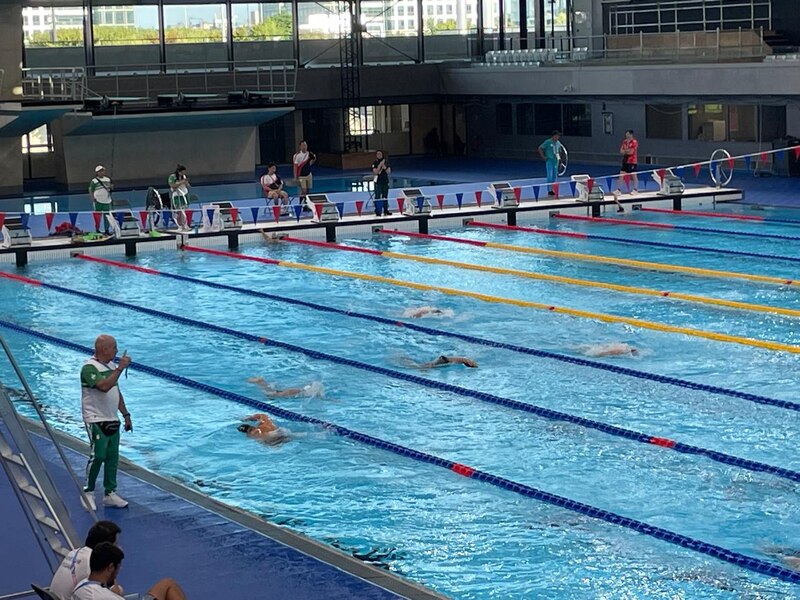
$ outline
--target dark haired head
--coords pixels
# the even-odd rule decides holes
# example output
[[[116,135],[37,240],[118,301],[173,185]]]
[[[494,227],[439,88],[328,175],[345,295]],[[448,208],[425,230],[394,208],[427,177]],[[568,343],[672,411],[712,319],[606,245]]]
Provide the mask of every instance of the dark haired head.
[[[269,169],[273,167],[276,167],[276,163],[272,162],[270,162],[269,164],[268,162],[267,168]]]
[[[92,572],[99,572],[103,571],[112,565],[118,567],[124,558],[124,554],[120,548],[108,542],[101,542],[93,549],[90,558],[90,568]]]
[[[99,544],[103,542],[116,543],[118,535],[121,533],[120,527],[112,521],[102,520],[95,523],[89,530],[85,542],[85,546],[93,549]]]
[[[237,431],[244,433],[249,433],[254,427],[248,424],[242,424],[237,427]]]
[[[630,129],[626,130],[626,133],[631,135],[633,136],[634,134],[634,130]]]
[[[554,130],[551,135],[554,136],[560,136],[561,134],[562,133],[558,130]]]

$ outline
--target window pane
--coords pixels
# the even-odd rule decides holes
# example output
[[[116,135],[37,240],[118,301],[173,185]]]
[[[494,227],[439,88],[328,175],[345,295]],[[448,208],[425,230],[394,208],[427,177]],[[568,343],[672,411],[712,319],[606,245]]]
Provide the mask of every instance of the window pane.
[[[787,133],[786,118],[786,106],[761,106],[761,140],[768,141],[786,137]]]
[[[728,108],[728,139],[731,141],[756,141],[757,119],[757,110],[755,105],[730,105]]]
[[[298,2],[298,21],[297,26],[300,43],[300,64],[325,65],[340,64],[338,37],[341,31],[349,31],[350,26],[346,15],[339,15],[336,3],[332,2]]]
[[[563,133],[568,136],[576,136],[591,137],[592,133],[591,124],[591,105],[585,104],[565,104],[563,107]]]
[[[538,135],[549,135],[555,130],[561,130],[561,105],[557,104],[534,104],[535,133]]]
[[[33,153],[45,153],[53,151],[52,143],[52,139],[47,125],[43,125],[27,134],[22,136],[22,154]]]
[[[293,59],[293,47],[292,43],[293,27],[291,7],[291,3],[246,3],[232,5],[233,39],[235,44],[234,55],[237,61],[262,60],[266,58],[275,59]]]
[[[361,21],[363,28],[362,36],[364,61],[368,63],[395,62],[415,62],[418,56],[417,37],[418,27],[416,18],[410,15],[411,2],[404,0],[385,1],[381,0],[362,0],[361,7]]]
[[[500,134],[512,134],[512,105],[509,103],[501,103],[496,105],[496,131]]]
[[[158,45],[158,6],[95,6],[92,11],[93,23],[93,33],[95,46],[142,45]]]
[[[43,47],[60,47],[83,46],[83,8],[79,5],[75,6],[44,7],[40,6],[23,8],[23,35],[26,48]]]
[[[646,135],[649,138],[660,139],[682,139],[682,119],[683,109],[682,105],[677,104],[675,105],[646,105]]]
[[[190,5],[176,5],[164,6],[165,43],[170,44],[215,43],[223,42],[226,29],[226,13],[224,4],[194,4]]]
[[[721,141],[725,141],[727,137],[726,129],[727,125],[726,118],[726,107],[721,104],[693,104],[688,106],[688,135],[690,140]]]
[[[534,127],[533,104],[528,103],[517,104],[516,110],[517,116],[517,133],[521,135],[533,135],[535,132]]]
[[[477,25],[476,2],[472,0],[457,0],[445,6],[451,12],[443,11],[438,14],[437,9],[442,7],[442,0],[423,0],[423,34],[426,38],[425,43],[425,61],[431,61],[458,58],[469,58],[472,54],[471,45],[477,34]]]

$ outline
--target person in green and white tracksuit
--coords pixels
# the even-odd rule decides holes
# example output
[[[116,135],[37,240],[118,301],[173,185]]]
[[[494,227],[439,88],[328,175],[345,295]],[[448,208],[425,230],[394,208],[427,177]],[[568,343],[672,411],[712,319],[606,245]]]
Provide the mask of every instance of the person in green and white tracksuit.
[[[111,212],[112,202],[111,194],[113,189],[113,185],[110,178],[108,177],[105,169],[101,164],[95,167],[95,177],[90,181],[88,190],[93,206],[94,211],[103,212],[104,230],[108,234],[108,222],[106,218],[106,214]],[[98,233],[100,229],[95,229]]]
[[[168,183],[170,187],[171,201],[172,208],[176,213],[176,220],[180,228],[183,229],[187,226],[185,213],[183,211],[188,207],[189,201],[189,191],[190,185],[186,167],[178,163],[175,171],[168,177]]]
[[[85,362],[80,373],[82,400],[82,414],[86,429],[90,439],[91,453],[87,467],[87,479],[84,491],[84,502],[95,510],[94,490],[100,470],[104,464],[104,476],[103,485],[105,493],[103,503],[107,507],[124,508],[129,504],[116,493],[117,483],[116,478],[119,459],[120,427],[118,412],[123,415],[125,431],[132,431],[132,421],[118,384],[119,377],[132,360],[124,352],[117,365],[112,361],[117,353],[117,343],[111,335],[99,335],[95,342],[95,355]]]

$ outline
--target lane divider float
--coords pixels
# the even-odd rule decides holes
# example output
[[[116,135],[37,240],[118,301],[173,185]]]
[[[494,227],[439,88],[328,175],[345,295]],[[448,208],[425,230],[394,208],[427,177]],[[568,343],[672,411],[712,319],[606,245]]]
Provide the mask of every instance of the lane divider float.
[[[800,224],[800,220],[790,219],[772,218],[754,215],[745,215],[733,213],[725,213],[706,211],[678,210],[658,208],[643,207],[637,210],[644,212],[662,213],[683,216],[694,216],[714,218],[719,218],[766,223],[793,224]]]
[[[595,217],[558,213],[554,213],[551,218],[570,220],[631,226],[694,232],[709,233],[730,236],[738,236],[763,239],[773,239],[793,241],[800,241],[800,237],[787,235],[758,233],[733,230],[729,230],[681,225],[614,218],[600,217]]]
[[[280,239],[284,242],[300,244],[336,250],[365,253],[386,258],[411,261],[510,276],[575,286],[595,288],[630,294],[664,298],[760,313],[771,313],[795,318],[800,317],[800,310],[721,299],[678,292],[674,292],[616,284],[600,281],[595,281],[507,268],[490,266],[394,252],[378,250],[327,242],[316,241],[286,236]]]
[[[347,366],[399,380],[527,413],[548,419],[566,422],[624,439],[671,449],[682,453],[705,457],[720,463],[756,472],[767,473],[800,483],[800,472],[676,441],[666,438],[647,434],[571,414],[435,380],[307,348],[294,344],[186,317],[101,296],[35,280],[24,281],[35,285],[100,303],[125,309],[270,347],[274,347],[304,355],[310,358]]]
[[[739,279],[755,282],[775,284],[786,286],[800,286],[800,281],[784,278],[749,274],[737,272],[690,267],[665,263],[659,263],[599,255],[586,254],[515,245],[433,234],[426,234],[395,229],[382,229],[375,232],[384,235],[394,235],[456,243],[520,253],[533,254],[558,259],[568,259],[614,265],[638,269],[682,273],[704,277]]]
[[[579,357],[567,355],[481,338],[476,336],[423,326],[415,323],[347,310],[282,296],[152,269],[138,268],[134,270],[187,283],[307,308],[314,310],[370,321],[394,327],[399,327],[433,336],[445,337],[493,348],[498,348],[540,358],[548,359],[669,385],[740,399],[760,404],[796,411],[800,411],[800,403],[793,402],[740,391],[647,372]],[[117,268],[132,269],[135,265],[87,255],[77,255],[79,258]],[[18,279],[41,286],[39,281],[10,275],[11,278]],[[0,276],[6,276],[0,271]]]
[[[486,222],[470,221],[465,226],[497,229],[563,237],[585,240],[605,241],[652,247],[695,251],[720,255],[749,257],[767,260],[777,260],[800,263],[800,257],[796,257],[744,251],[730,250],[664,242],[642,240],[576,232],[572,232],[521,226],[512,226]]]
[[[445,459],[353,430],[319,419],[300,414],[286,409],[137,362],[132,362],[129,368],[137,371],[259,410],[287,420],[318,426],[333,434],[424,463],[440,467],[466,478],[486,483],[495,487],[619,526],[735,565],[746,570],[769,576],[789,583],[800,584],[800,572],[765,560],[746,555],[675,532],[536,488],[460,463]],[[93,354],[91,348],[12,323],[0,319],[0,327],[39,339],[84,354]]]

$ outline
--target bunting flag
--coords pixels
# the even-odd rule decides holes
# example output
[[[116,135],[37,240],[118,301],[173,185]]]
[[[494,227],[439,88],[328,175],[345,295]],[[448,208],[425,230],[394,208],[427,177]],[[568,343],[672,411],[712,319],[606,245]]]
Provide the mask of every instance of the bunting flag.
[[[623,180],[627,190],[631,190],[631,174],[626,172],[623,176]]]
[[[800,160],[800,146],[795,146],[793,149],[795,157],[796,160]]]
[[[514,194],[517,201],[518,202],[520,202],[521,198],[521,191],[522,191],[521,187],[515,187],[514,190]]]
[[[214,220],[215,213],[215,209],[211,208],[207,209],[206,210],[206,215],[208,219],[210,225],[212,225]]]
[[[443,209],[444,199],[444,194],[439,194],[435,197],[437,197],[437,202],[440,210]]]
[[[363,208],[364,204],[364,201],[359,200],[355,202],[355,204],[356,210],[359,217],[362,215]]]
[[[272,207],[272,211],[275,222],[278,223],[280,219],[281,207],[280,205],[274,204]]]
[[[424,196],[420,196],[416,198],[416,203],[417,211],[418,213],[422,213],[425,199]]]
[[[607,190],[610,192],[612,190],[613,186],[613,177],[611,176],[607,176],[606,179]]]
[[[259,207],[255,206],[257,207],[251,207],[251,212],[253,219],[253,223],[256,224],[258,223],[258,217]],[[273,213],[274,211],[274,205],[273,207]]]
[[[751,167],[751,156],[746,154],[745,159],[746,170],[749,172]]]
[[[559,198],[559,193],[560,185],[557,181],[552,184],[552,189],[554,193],[556,198]]]
[[[51,212],[47,212],[45,215],[46,225],[49,232],[51,228],[55,214]]]
[[[125,213],[122,211],[118,211],[114,213],[114,215],[120,227],[122,227],[123,221],[124,221]]]
[[[577,197],[577,183],[574,181],[570,181],[569,184],[571,192],[573,197]]]
[[[766,152],[762,152],[759,156],[760,160],[762,163],[766,163],[768,159],[768,156]]]
[[[735,165],[735,159],[732,157],[728,159],[728,167],[732,170],[734,169]]]
[[[666,169],[662,168],[657,170],[657,173],[661,182],[663,183],[664,180],[666,175]]]
[[[28,229],[29,227],[29,223],[30,215],[27,213],[20,213],[21,222],[23,229]]]
[[[681,179],[683,179],[684,174],[684,170],[685,170],[683,166],[680,166],[675,169],[675,171],[676,175]]]
[[[70,212],[69,215],[69,220],[73,228],[76,226],[77,220],[79,213],[75,212]]]
[[[297,222],[299,222],[302,214],[303,208],[302,204],[297,204],[292,206]]]
[[[537,185],[532,186],[532,187],[534,195],[536,201],[538,201],[540,196],[541,186]]]
[[[321,221],[321,219],[323,207],[322,203],[315,203],[314,206],[316,217],[318,221]]]
[[[141,222],[141,226],[143,229],[147,227],[148,211],[139,211],[140,220]]]
[[[185,212],[186,218],[186,223],[187,227],[191,227],[192,222],[193,218],[194,209],[187,209],[183,212]]]
[[[595,182],[593,178],[588,178],[586,182],[587,188],[589,193],[591,193],[594,187]]]
[[[4,212],[0,212],[0,227],[1,229],[4,225],[5,218],[5,214]]]
[[[495,190],[495,194],[496,198],[498,204],[500,204],[502,200],[502,190]]]
[[[230,208],[230,213],[233,223],[235,224],[238,219],[239,209],[235,207]]]
[[[396,200],[398,208],[398,212],[403,213],[404,205],[404,198],[400,197],[399,196]]]
[[[475,190],[475,198],[477,205],[480,209],[481,206],[482,200],[482,192],[481,190],[477,190],[476,192]]]
[[[336,207],[339,214],[339,218],[343,218],[344,216],[345,203],[343,202],[338,202],[340,203],[336,203]]]
[[[456,197],[458,208],[461,209],[463,201],[463,193],[456,193]]]
[[[701,168],[701,164],[699,163],[697,163],[693,165],[695,176],[696,178],[699,177],[700,172]]]
[[[779,150],[776,152],[776,156],[778,160],[779,161],[783,161],[785,156],[785,151],[783,150]]]
[[[162,216],[164,227],[169,228],[172,218],[172,212],[169,210],[166,210],[162,211]]]
[[[93,217],[95,225],[95,230],[99,230],[102,217],[102,213],[98,212],[99,211],[94,211],[93,213]]]

